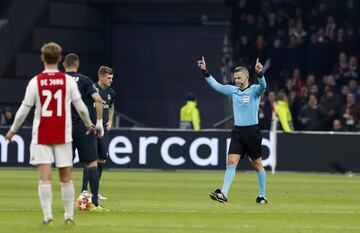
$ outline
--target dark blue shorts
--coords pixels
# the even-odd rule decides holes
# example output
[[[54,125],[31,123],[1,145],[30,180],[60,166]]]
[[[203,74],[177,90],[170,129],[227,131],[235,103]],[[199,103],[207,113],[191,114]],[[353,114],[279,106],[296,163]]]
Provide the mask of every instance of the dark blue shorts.
[[[106,132],[105,130],[104,135],[102,138],[98,138],[97,141],[97,154],[98,158],[102,160],[106,160],[108,157],[108,148],[109,144],[108,139],[109,141],[109,134],[107,130]]]
[[[97,160],[97,139],[95,134],[92,134],[86,135],[86,128],[82,121],[78,122],[73,122],[73,128],[72,132],[73,142],[73,154],[75,157],[75,149],[79,150],[78,151],[79,157],[80,162],[87,164],[96,160]]]

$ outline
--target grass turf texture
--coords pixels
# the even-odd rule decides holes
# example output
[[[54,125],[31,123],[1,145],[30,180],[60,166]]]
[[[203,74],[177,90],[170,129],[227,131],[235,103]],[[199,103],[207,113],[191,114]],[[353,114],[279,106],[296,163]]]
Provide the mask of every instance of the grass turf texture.
[[[352,232],[360,232],[360,176],[349,177],[340,175],[294,173],[278,173],[274,175],[267,174],[267,192],[269,200],[269,205],[258,205],[254,203],[258,191],[257,178],[254,172],[238,172],[230,191],[229,203],[223,204],[213,201],[209,198],[208,193],[222,184],[223,172],[166,172],[104,171],[100,193],[110,199],[101,203],[111,211],[106,213],[99,213],[81,212],[75,209],[76,227],[69,229],[64,228],[63,215],[63,210],[57,173],[53,171],[53,182],[54,200],[53,205],[54,221],[54,227],[50,229],[41,225],[42,215],[37,194],[37,174],[35,170],[14,170],[0,169],[0,233],[39,232],[124,232],[129,233],[136,232],[153,233],[172,232],[213,232],[280,233],[307,232],[325,233],[339,232],[343,233]],[[80,195],[81,175],[81,170],[75,170],[73,176],[76,188],[76,196]]]

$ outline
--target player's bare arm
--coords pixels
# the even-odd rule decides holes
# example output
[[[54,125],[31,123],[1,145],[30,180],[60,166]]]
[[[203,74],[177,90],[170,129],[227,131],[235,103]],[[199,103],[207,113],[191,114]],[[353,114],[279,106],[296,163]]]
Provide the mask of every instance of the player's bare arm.
[[[103,137],[104,133],[103,124],[103,101],[99,93],[98,92],[94,92],[91,96],[93,99],[95,103],[97,119],[96,126],[97,133],[96,133],[98,138],[99,138]]]
[[[108,114],[108,122],[106,124],[106,129],[109,131],[112,127],[113,118],[114,112],[114,104],[112,104],[109,109]]]
[[[7,140],[12,141],[12,139],[15,134],[15,133],[10,130],[6,133],[5,137]]]

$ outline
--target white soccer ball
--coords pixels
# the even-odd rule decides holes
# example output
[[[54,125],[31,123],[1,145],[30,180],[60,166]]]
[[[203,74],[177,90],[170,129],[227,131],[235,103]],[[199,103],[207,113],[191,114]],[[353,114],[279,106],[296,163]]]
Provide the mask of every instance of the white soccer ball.
[[[92,199],[91,194],[87,193],[81,193],[75,203],[76,206],[79,210],[84,211],[89,210],[91,207],[92,203]]]

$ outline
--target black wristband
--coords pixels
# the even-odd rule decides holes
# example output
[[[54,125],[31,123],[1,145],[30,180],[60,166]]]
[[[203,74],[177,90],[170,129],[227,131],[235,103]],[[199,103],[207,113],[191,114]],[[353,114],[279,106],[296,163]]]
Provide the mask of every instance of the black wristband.
[[[261,72],[262,73],[256,74],[257,78],[262,78],[263,77],[263,73]]]
[[[206,77],[210,77],[211,75],[210,71],[206,69],[207,70],[202,70],[202,72],[205,78]]]

